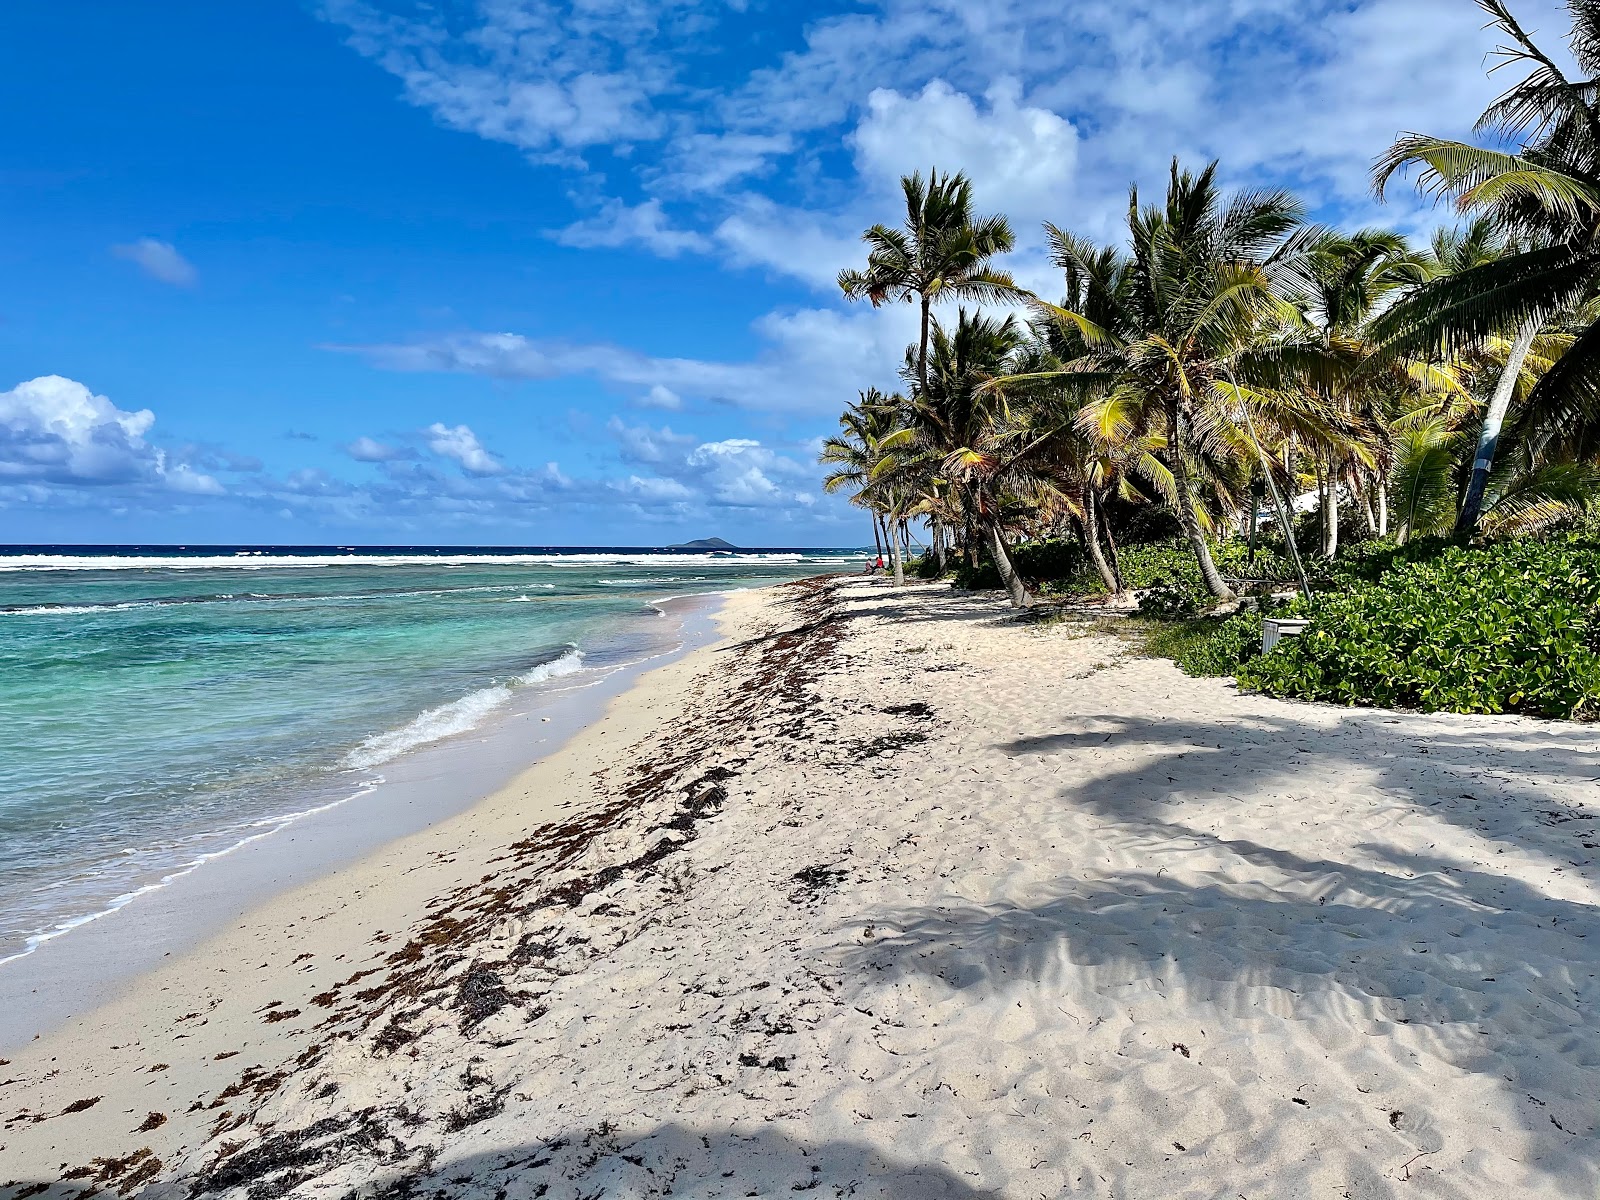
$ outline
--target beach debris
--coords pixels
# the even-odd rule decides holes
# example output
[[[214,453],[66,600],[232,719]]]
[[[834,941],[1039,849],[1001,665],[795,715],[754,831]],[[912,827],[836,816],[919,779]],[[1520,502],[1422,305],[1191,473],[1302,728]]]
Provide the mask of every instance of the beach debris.
[[[160,1112],[150,1111],[144,1121],[134,1132],[148,1132],[157,1128],[166,1123],[168,1119],[166,1115]]]
[[[757,1055],[750,1053],[740,1053],[738,1060],[740,1066],[756,1068],[781,1072],[789,1072],[791,1059],[787,1056],[774,1056],[764,1061]]]
[[[191,1196],[247,1187],[250,1200],[275,1200],[347,1158],[363,1152],[382,1162],[396,1162],[405,1156],[404,1146],[367,1110],[341,1116],[324,1118],[303,1129],[273,1133],[251,1146],[225,1145],[217,1161],[195,1179]]]
[[[798,904],[813,903],[838,886],[848,875],[847,871],[828,865],[816,865],[797,872],[790,878],[800,886],[791,890],[788,897],[791,903]]]
[[[382,1055],[392,1054],[404,1046],[414,1041],[420,1036],[419,1032],[410,1028],[405,1024],[401,1015],[396,1015],[381,1029],[373,1041],[372,1048],[375,1053]]]
[[[513,1002],[512,997],[499,974],[483,962],[474,962],[463,977],[456,996],[455,1007],[463,1013],[462,1026],[463,1031],[469,1030]]]

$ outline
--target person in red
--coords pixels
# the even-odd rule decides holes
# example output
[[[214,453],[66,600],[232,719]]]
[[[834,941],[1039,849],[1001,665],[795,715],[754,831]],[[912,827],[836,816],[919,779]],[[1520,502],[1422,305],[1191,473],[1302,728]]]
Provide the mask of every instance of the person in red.
[[[881,570],[885,569],[885,563],[883,558],[880,553],[875,564],[876,569]]]

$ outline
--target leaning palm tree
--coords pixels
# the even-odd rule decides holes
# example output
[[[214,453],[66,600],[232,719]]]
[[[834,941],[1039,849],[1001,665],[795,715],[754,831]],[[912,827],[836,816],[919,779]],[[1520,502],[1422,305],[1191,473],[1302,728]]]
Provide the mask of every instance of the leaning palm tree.
[[[861,237],[869,248],[866,270],[841,270],[837,281],[847,300],[867,299],[876,307],[885,303],[904,302],[919,304],[919,336],[915,381],[924,391],[928,385],[927,364],[932,306],[943,300],[1003,301],[1025,296],[1009,274],[991,267],[990,259],[1011,250],[1015,239],[1004,216],[975,216],[970,182],[964,173],[944,174],[932,169],[926,182],[919,172],[901,179],[906,208],[905,228],[872,225]]]
[[[1164,205],[1140,207],[1137,188],[1130,194],[1128,253],[1108,252],[1052,226],[1047,227],[1056,262],[1073,275],[1096,281],[1079,308],[1036,303],[1041,312],[1073,330],[1087,351],[1059,380],[1108,389],[1086,416],[1109,427],[1108,411],[1144,437],[1162,437],[1164,477],[1152,481],[1167,491],[1209,591],[1222,602],[1236,598],[1214,564],[1206,534],[1209,521],[1200,497],[1207,483],[1222,501],[1238,495],[1249,473],[1229,470],[1261,452],[1255,421],[1313,438],[1331,435],[1328,407],[1290,384],[1299,364],[1324,360],[1292,300],[1308,289],[1311,256],[1323,234],[1306,224],[1300,204],[1284,191],[1248,192],[1224,199],[1215,185],[1215,161],[1196,176],[1173,161]],[[1244,420],[1244,407],[1257,415]]]
[[[1496,70],[1509,66],[1524,72],[1478,119],[1476,131],[1499,141],[1521,141],[1516,152],[1413,133],[1403,135],[1376,164],[1373,181],[1379,196],[1395,174],[1416,166],[1418,188],[1436,198],[1452,198],[1463,212],[1489,215],[1512,239],[1511,251],[1479,265],[1430,282],[1375,323],[1375,333],[1396,353],[1455,351],[1497,336],[1510,335],[1510,351],[1477,433],[1471,473],[1455,529],[1467,535],[1478,527],[1506,416],[1524,360],[1543,327],[1590,296],[1600,281],[1600,62],[1600,0],[1568,0],[1572,23],[1567,42],[1583,78],[1571,79],[1522,27],[1503,0],[1476,0],[1507,40],[1497,50]],[[1538,382],[1527,402],[1542,424],[1558,429],[1593,423],[1600,414],[1600,326],[1592,322],[1577,334],[1570,349]]]

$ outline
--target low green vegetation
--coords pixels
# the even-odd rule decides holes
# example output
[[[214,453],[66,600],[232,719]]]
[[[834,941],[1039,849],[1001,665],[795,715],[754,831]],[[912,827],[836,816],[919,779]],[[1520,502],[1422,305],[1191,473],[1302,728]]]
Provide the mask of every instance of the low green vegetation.
[[[1145,631],[1143,647],[1146,653],[1156,657],[1171,658],[1185,673],[1195,676],[1233,676],[1244,663],[1259,657],[1261,638],[1261,616],[1255,612],[1244,612],[1223,618],[1203,618],[1151,623]]]
[[[1242,686],[1271,695],[1341,704],[1479,713],[1518,713],[1555,718],[1600,718],[1600,539],[1569,534],[1544,541],[1523,541],[1470,548],[1435,542],[1402,548],[1380,545],[1341,562],[1313,607],[1298,599],[1279,607],[1280,616],[1311,616],[1313,623],[1300,637],[1283,640],[1271,654],[1260,654],[1262,611],[1250,610],[1223,617],[1184,617],[1141,620],[1145,652],[1171,659],[1189,675],[1235,675]]]
[[[1515,713],[1591,719],[1600,714],[1600,544],[1576,538],[1475,548],[1449,547],[1422,561],[1399,561],[1373,579],[1319,596],[1313,626],[1272,653],[1244,663],[1237,672],[1240,684],[1274,695],[1340,703],[1479,713]]]

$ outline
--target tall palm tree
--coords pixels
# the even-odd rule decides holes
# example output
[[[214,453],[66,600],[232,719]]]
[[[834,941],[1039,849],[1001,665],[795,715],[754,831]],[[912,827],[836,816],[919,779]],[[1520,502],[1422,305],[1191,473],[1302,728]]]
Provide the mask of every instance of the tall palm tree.
[[[1007,540],[1008,518],[1036,504],[1050,489],[1047,473],[1039,469],[1043,440],[1000,391],[989,386],[994,380],[1015,373],[1016,357],[1026,346],[1025,332],[1014,317],[984,317],[960,309],[953,329],[931,321],[926,388],[914,388],[905,408],[905,432],[890,439],[890,450],[876,473],[879,482],[896,486],[915,506],[960,512],[969,545],[982,538],[1014,606],[1027,607],[1031,600],[1012,560]],[[915,349],[908,351],[904,375],[913,382],[921,355]]]
[[[1509,253],[1430,282],[1375,323],[1375,331],[1395,353],[1462,349],[1494,336],[1510,335],[1510,350],[1477,434],[1471,473],[1456,529],[1466,535],[1478,527],[1505,419],[1523,363],[1542,327],[1594,293],[1600,276],[1600,0],[1568,0],[1573,25],[1566,40],[1583,78],[1570,79],[1522,27],[1503,0],[1476,0],[1507,40],[1497,50],[1497,67],[1521,69],[1524,74],[1482,113],[1475,129],[1481,134],[1522,143],[1516,152],[1412,133],[1403,135],[1375,165],[1374,183],[1379,196],[1396,173],[1416,166],[1418,187],[1427,195],[1452,198],[1463,212],[1488,215],[1515,240]],[[1594,422],[1600,413],[1600,325],[1590,322],[1534,388],[1527,404],[1547,425],[1562,426]]]
[[[866,270],[841,270],[837,281],[847,300],[868,299],[875,307],[895,301],[919,304],[919,337],[915,376],[918,386],[926,390],[928,349],[932,306],[943,300],[1004,301],[1025,295],[1008,273],[992,268],[989,260],[1012,249],[1015,239],[1004,216],[975,216],[970,182],[964,173],[944,174],[932,169],[926,182],[919,172],[901,179],[907,214],[903,229],[874,224],[861,235],[869,249]]]
[[[1106,426],[1121,421],[1149,436],[1159,428],[1165,477],[1153,480],[1168,492],[1208,590],[1221,601],[1235,599],[1210,553],[1197,473],[1226,490],[1241,483],[1219,468],[1247,461],[1256,437],[1241,419],[1241,406],[1251,406],[1266,423],[1317,437],[1329,434],[1328,407],[1283,386],[1298,363],[1323,360],[1292,300],[1308,291],[1312,254],[1323,234],[1306,225],[1300,204],[1284,191],[1245,192],[1225,199],[1215,185],[1215,161],[1196,176],[1173,161],[1164,205],[1140,206],[1137,188],[1130,193],[1128,253],[1104,250],[1053,227],[1047,227],[1056,261],[1070,273],[1092,281],[1079,308],[1038,303],[1040,310],[1076,333],[1088,352],[1061,380],[1099,387],[1113,381],[1102,402],[1086,414]]]

